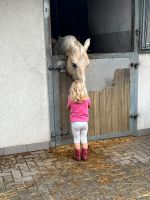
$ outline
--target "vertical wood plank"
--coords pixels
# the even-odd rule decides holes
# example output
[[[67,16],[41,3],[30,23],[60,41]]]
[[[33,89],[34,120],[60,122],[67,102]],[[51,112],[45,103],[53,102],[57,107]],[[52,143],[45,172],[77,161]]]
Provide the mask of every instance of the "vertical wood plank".
[[[106,102],[105,89],[103,89],[102,91],[101,89],[100,99],[100,103],[101,111],[100,115],[101,121],[101,125],[100,130],[101,128],[101,133],[106,133],[107,130],[106,125]]]
[[[67,88],[66,89],[67,93],[67,97],[68,97],[70,88],[73,81],[73,78],[68,74],[66,74],[66,79],[67,85],[66,83]],[[71,125],[69,117],[69,112],[67,109],[67,116],[68,122],[68,126],[67,131],[68,129],[68,134],[69,134],[71,139],[72,136]]]
[[[125,120],[124,118],[125,122],[125,130],[129,130],[129,118],[130,104],[130,69],[126,69],[125,72],[125,95],[124,93],[125,99]]]
[[[119,82],[118,84],[119,80],[118,79],[119,70],[117,70],[119,69],[115,70],[114,77],[114,83],[112,87],[112,132],[118,132],[119,130],[119,113],[118,109],[119,111],[118,104],[119,103],[118,100],[119,102],[118,98],[119,94],[118,89]]]
[[[100,133],[101,134],[102,134],[101,129],[101,122],[102,124],[101,119],[101,91],[99,91],[99,127],[100,131],[99,129]]]
[[[112,114],[111,115],[112,109],[112,105],[111,101],[112,103],[111,96],[111,87],[107,87],[106,90],[106,100],[105,98],[106,104],[105,102],[106,110],[106,120],[105,118],[106,125],[106,132],[111,132],[112,130],[111,122],[111,118]]]
[[[122,105],[122,131],[123,131],[127,130],[125,128],[125,69],[122,69],[121,74],[122,85],[121,90]]]
[[[91,107],[89,111],[89,129],[88,134],[92,136],[93,134],[94,136],[94,103],[93,92],[89,92],[89,96],[91,100]]]
[[[112,89],[112,110],[111,114],[112,124],[112,133],[117,132],[118,132],[118,86],[113,85],[111,91]]]
[[[100,133],[100,115],[99,110],[100,104],[100,100],[99,95],[100,97],[100,92],[98,91],[96,92],[94,92],[94,126],[95,130],[93,131],[95,131],[95,135],[99,135]]]
[[[60,101],[61,118],[60,123],[61,124],[60,129],[61,127],[62,132],[66,132],[68,131],[69,123],[69,111],[66,109],[67,99],[68,94],[67,85],[66,73],[61,73],[60,76]]]
[[[123,116],[122,111],[123,113],[123,108],[122,93],[123,82],[122,79],[122,71],[120,68],[118,71],[118,95],[119,93],[118,98],[118,111],[119,117],[118,115],[119,119],[118,117],[119,121],[119,132],[121,132],[123,128]]]

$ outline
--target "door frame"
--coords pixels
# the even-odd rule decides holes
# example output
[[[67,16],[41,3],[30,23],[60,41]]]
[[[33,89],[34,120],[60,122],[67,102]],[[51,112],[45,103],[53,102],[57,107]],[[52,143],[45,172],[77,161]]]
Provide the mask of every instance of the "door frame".
[[[60,66],[64,66],[66,61],[66,57],[64,56],[53,56],[52,54],[51,39],[51,30],[50,7],[50,0],[43,0],[44,20],[45,35],[46,57],[47,67],[48,72],[47,73],[48,83],[49,105],[50,120],[51,140],[54,146],[58,145],[57,139],[57,135],[59,136],[61,134],[59,128],[59,106],[56,106],[60,104],[59,100],[59,74],[57,70],[59,65]],[[132,18],[133,22],[132,24],[133,24],[132,30],[134,31],[134,51],[132,52],[123,53],[95,54],[89,55],[90,60],[91,59],[95,59],[116,58],[129,58],[131,62],[130,75],[130,112],[129,127],[129,131],[122,133],[117,133],[100,135],[99,137],[93,138],[91,139],[103,139],[115,137],[120,137],[129,135],[133,135],[136,136],[137,134],[137,121],[138,113],[137,115],[138,93],[138,73],[139,53],[138,55],[139,48],[138,43],[139,45],[139,36],[138,32],[139,28],[139,0],[133,0],[134,5],[133,8],[132,12],[133,16]],[[55,88],[57,88],[58,89],[56,92]],[[67,143],[71,142],[70,139]],[[54,69],[52,70],[48,70],[49,69]]]

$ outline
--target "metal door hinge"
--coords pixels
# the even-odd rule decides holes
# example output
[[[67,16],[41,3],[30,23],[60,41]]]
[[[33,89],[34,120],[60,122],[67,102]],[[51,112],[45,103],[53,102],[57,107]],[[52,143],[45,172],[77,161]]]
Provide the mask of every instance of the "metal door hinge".
[[[49,65],[48,70],[52,71],[65,72],[66,72],[66,68],[65,65]]]
[[[132,114],[131,113],[130,118],[136,119],[139,115],[137,114]]]
[[[134,68],[137,68],[139,65],[139,63],[131,63],[130,66]]]
[[[141,32],[141,31],[142,30],[138,29],[135,31],[137,36],[139,36]]]

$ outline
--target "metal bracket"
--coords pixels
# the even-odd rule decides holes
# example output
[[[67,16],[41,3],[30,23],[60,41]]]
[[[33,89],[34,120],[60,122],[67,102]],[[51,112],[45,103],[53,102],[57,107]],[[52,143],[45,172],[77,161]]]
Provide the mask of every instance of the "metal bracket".
[[[49,18],[50,12],[50,4],[49,0],[44,0],[44,17],[45,19]]]
[[[45,8],[45,12],[50,12],[50,8],[46,7],[48,8]]]
[[[139,65],[139,63],[131,63],[130,66],[134,68],[137,68]]]
[[[135,31],[137,36],[139,36],[141,34],[141,30],[139,29],[138,29]]]
[[[65,65],[49,65],[48,70],[52,71],[65,72],[66,72],[66,68]]]
[[[136,119],[139,115],[140,114],[132,114],[131,113],[130,118]]]

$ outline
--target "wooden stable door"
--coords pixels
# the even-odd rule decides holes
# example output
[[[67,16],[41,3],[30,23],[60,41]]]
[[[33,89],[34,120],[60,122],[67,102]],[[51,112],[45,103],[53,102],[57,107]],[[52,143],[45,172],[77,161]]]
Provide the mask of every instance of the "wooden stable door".
[[[89,95],[91,99],[92,104],[89,110],[90,119],[89,122],[89,127],[88,136],[92,138],[99,138],[99,136],[107,133],[111,134],[124,132],[129,131],[129,124],[130,102],[130,68],[122,68],[118,69],[115,69],[113,77],[109,85],[99,90],[89,91]],[[60,73],[59,83],[60,95],[60,131],[62,136],[67,136],[71,137],[71,132],[69,118],[69,112],[66,108],[67,98],[69,91],[70,86],[73,80],[67,73]]]
[[[118,69],[115,71],[114,78],[112,82],[111,86],[105,88],[100,91],[98,91],[90,92],[89,95],[91,99],[92,103],[92,106],[90,112],[89,131],[89,135],[97,135],[105,133],[111,133],[127,131],[129,130],[129,120],[130,98],[130,69],[126,68],[124,69]]]

